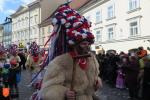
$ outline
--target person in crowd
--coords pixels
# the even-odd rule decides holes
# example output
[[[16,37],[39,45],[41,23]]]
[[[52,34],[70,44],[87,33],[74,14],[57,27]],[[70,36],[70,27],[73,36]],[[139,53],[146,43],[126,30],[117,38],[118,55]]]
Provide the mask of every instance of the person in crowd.
[[[35,77],[40,70],[41,69],[40,65],[42,62],[42,57],[40,55],[40,49],[36,42],[32,42],[29,48],[30,49],[30,53],[27,58],[26,64],[25,64],[31,73],[31,79],[32,77],[31,82],[32,80],[31,85],[36,89],[40,88],[39,87],[39,83],[41,82],[41,75],[37,75],[39,76],[36,78]]]
[[[0,100],[10,100],[11,98],[10,99],[9,89],[9,85],[8,81],[9,77],[9,70],[10,66],[9,61],[7,64],[7,56],[6,51],[3,45],[0,44]],[[8,91],[7,90],[4,94],[4,89],[7,89]]]
[[[117,76],[117,63],[119,59],[118,55],[117,55],[114,53],[110,53],[109,56],[109,68],[108,66],[109,72],[109,78],[108,76],[109,80],[110,86],[115,87],[116,80]]]
[[[47,71],[46,72],[43,80],[41,89],[39,93],[40,97],[44,100],[96,100],[97,96],[95,95],[95,91],[99,89],[102,85],[101,79],[99,77],[99,66],[96,58],[94,54],[90,52],[90,47],[93,42],[94,44],[94,38],[93,34],[89,31],[90,25],[90,24],[84,17],[80,15],[74,10],[70,8],[68,4],[64,4],[59,7],[58,8],[54,15],[54,17],[52,21],[54,26],[54,29],[53,36],[50,41],[52,45],[49,49],[49,60],[50,62],[47,67]]]
[[[99,70],[102,72],[98,75],[103,79],[104,79],[104,75],[103,77],[104,73],[104,68],[103,64],[104,60],[104,53],[103,55],[100,51],[100,53],[96,55],[96,57],[98,61],[100,68],[99,66]]]
[[[125,76],[124,71],[123,72],[123,68],[122,64],[123,66],[122,61],[122,57],[121,56],[123,55],[120,55],[120,59],[117,63],[118,68],[117,71],[117,75],[116,84],[116,88],[123,89],[125,88],[125,78],[124,80]]]
[[[128,58],[126,58],[125,62],[126,62],[128,63],[124,63],[125,76],[125,80],[128,88],[129,90],[129,95],[131,100],[134,100],[138,98],[138,83],[137,79],[138,81],[139,68],[139,64],[137,58],[134,56],[129,56],[129,61],[128,59],[127,61]]]
[[[20,69],[22,66],[24,71],[25,69],[26,71],[26,66],[25,65],[26,61],[25,52],[24,54],[23,50],[20,50],[18,54],[19,58],[20,56],[21,62],[19,64]]]
[[[103,81],[104,81],[108,82],[109,72],[109,64],[110,66],[109,61],[109,56],[107,52],[106,55],[104,57],[102,67],[103,65]]]
[[[19,97],[19,93],[18,84],[19,83],[21,79],[20,70],[19,64],[21,61],[20,57],[18,55],[18,46],[15,44],[11,44],[9,48],[10,57],[10,61],[11,67],[9,71],[10,71],[9,75],[9,79],[10,91],[11,89],[10,93],[12,98],[18,98]]]
[[[144,50],[144,48],[142,46],[138,48],[138,50],[137,54],[139,58],[142,58],[147,55],[147,50]]]
[[[142,88],[143,86],[142,95],[142,100],[150,100],[150,94],[149,96],[150,86],[150,55],[146,56],[142,59],[144,59],[144,68],[143,77],[143,81]]]
[[[146,50],[145,51],[143,47],[139,47],[138,50],[137,54],[138,56],[140,67],[139,76],[138,74],[138,78],[139,88],[138,86],[139,90],[138,89],[139,93],[138,95],[141,99],[142,97],[143,92],[142,94],[143,89],[143,85],[144,71],[145,61],[144,60],[147,55],[147,51]]]

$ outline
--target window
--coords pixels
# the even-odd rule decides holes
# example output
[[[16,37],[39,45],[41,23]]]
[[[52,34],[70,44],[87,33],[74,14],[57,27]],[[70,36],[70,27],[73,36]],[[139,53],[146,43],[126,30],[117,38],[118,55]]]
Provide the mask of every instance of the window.
[[[130,25],[130,34],[131,36],[135,36],[138,35],[138,25],[136,20],[135,22],[131,22]]]
[[[129,0],[129,11],[139,8],[140,4],[139,2],[141,1],[138,0]]]
[[[28,25],[28,17],[26,17],[25,20],[26,25]]]
[[[46,29],[42,28],[42,33],[43,37],[45,34],[45,30]]]
[[[111,28],[108,28],[108,40],[109,40],[113,39],[114,35],[114,31],[113,27],[109,27]]]
[[[99,30],[100,31],[96,31],[96,41],[101,41],[101,31]]]
[[[12,29],[16,28],[14,26],[14,22],[12,25]]]
[[[22,21],[22,26],[24,26],[24,19],[20,20]]]
[[[37,28],[34,28],[34,34],[37,34]]]
[[[30,23],[33,24],[33,17],[30,17]]]
[[[19,28],[21,24],[21,20],[18,20],[18,26]]]
[[[17,37],[17,33],[15,33],[14,35],[14,39],[15,41]]]
[[[32,31],[32,35],[33,35],[37,34],[35,32],[35,28],[33,28]]]
[[[110,19],[114,17],[114,9],[113,5],[112,5],[108,7],[108,19]]]
[[[101,12],[99,11],[97,12],[96,13],[96,23],[97,23],[101,22]]]
[[[24,30],[22,33],[22,39],[24,39]]]
[[[38,15],[35,15],[34,18],[36,24],[38,21]]]
[[[15,22],[14,25],[14,30],[17,30],[15,29],[17,24]]]
[[[26,30],[25,34],[25,38],[28,39],[29,37],[28,30]]]
[[[30,30],[30,34],[32,35],[33,34],[33,30],[31,28]]]
[[[50,25],[48,28],[48,33],[51,33],[52,32],[51,27]]]
[[[19,40],[20,36],[18,31],[17,37]]]

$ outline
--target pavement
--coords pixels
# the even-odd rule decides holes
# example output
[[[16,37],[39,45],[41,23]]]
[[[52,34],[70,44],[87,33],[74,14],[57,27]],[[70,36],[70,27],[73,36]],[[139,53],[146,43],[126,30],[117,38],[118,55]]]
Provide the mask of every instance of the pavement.
[[[109,85],[104,82],[103,83],[103,88],[96,92],[98,93],[96,93],[100,98],[102,100],[130,100],[127,98],[129,98],[128,94],[128,90],[126,89],[118,89]]]
[[[103,88],[102,88],[95,93],[100,97],[101,100],[128,100],[128,91],[125,89],[122,90],[118,89],[115,88],[110,86],[104,82],[103,83]],[[22,75],[21,82],[19,84],[19,94],[20,92],[19,97],[19,99],[13,99],[16,100],[29,100],[29,99],[32,94],[34,90],[35,92],[35,90],[28,86],[30,81],[30,75],[28,71],[27,70],[23,70],[21,74]]]
[[[30,74],[27,70],[23,70],[21,73],[21,82],[19,84],[19,99],[15,99],[18,100],[29,100],[30,97],[35,90],[33,88],[29,87],[29,85],[31,78]],[[13,100],[15,100],[14,98]]]

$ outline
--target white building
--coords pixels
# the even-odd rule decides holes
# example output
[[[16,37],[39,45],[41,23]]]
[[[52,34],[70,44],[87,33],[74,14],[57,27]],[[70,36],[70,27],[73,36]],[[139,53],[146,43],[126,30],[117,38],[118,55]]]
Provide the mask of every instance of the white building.
[[[0,25],[0,43],[2,43],[3,37],[3,27],[4,26]]]
[[[40,37],[41,39],[40,34],[40,30],[39,25],[41,22],[41,11],[40,2],[37,0],[33,2],[29,4],[28,3],[29,13],[29,19],[30,17],[29,22],[29,34],[30,42],[35,41],[36,41],[37,44],[40,44]]]
[[[12,19],[12,42],[16,44],[20,43],[21,41],[23,44],[27,44],[25,43],[29,42],[29,10],[27,6],[20,6],[17,11],[13,14],[11,15]]]
[[[105,50],[114,49],[118,51],[118,52],[123,51],[127,52],[129,49],[136,48],[140,46],[142,46],[146,49],[149,45],[150,47],[150,42],[148,42],[150,38],[149,28],[150,24],[150,18],[149,20],[150,14],[149,12],[150,8],[150,0],[98,0],[93,4],[86,5],[80,9],[80,13],[84,15],[86,18],[92,22],[92,27],[91,29],[93,33],[94,33],[96,38],[95,43],[95,45],[101,45],[104,49]],[[94,45],[93,48],[95,47]]]
[[[40,19],[41,21],[41,13],[39,1],[35,1],[25,6],[20,6],[17,11],[13,14],[11,15],[13,24],[12,25],[12,30],[13,34],[12,38],[12,42],[17,44],[21,42],[22,43],[25,45],[27,45],[25,44],[29,42],[36,41],[38,45],[39,44],[39,40],[40,28],[37,26],[41,23]]]

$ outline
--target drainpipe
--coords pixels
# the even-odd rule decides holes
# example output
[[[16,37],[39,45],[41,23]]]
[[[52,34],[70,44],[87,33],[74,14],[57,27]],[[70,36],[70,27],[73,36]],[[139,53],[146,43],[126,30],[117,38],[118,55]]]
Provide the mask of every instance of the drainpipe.
[[[40,3],[39,1],[39,25],[41,22],[41,12],[40,9],[41,11],[40,7],[41,9]],[[40,27],[38,25],[39,33],[39,41],[38,39],[39,42],[39,46],[40,44]]]
[[[29,9],[29,44],[30,42],[30,30],[31,32],[30,25],[30,6]]]

